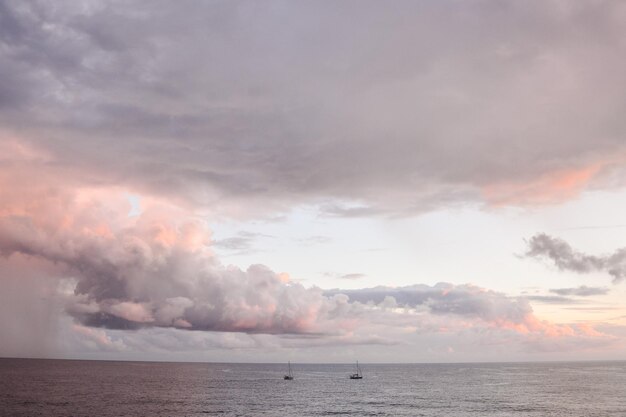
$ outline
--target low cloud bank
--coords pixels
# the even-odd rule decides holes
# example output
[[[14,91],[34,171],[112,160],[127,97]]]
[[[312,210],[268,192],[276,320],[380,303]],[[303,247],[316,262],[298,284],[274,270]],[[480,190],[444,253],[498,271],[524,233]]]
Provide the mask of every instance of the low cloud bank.
[[[282,344],[292,336],[321,344],[402,344],[417,334],[464,334],[474,332],[496,335],[503,340],[514,334],[518,344],[520,339],[567,339],[579,344],[588,339],[611,339],[590,327],[549,323],[536,317],[528,300],[471,285],[456,285],[444,283],[393,288],[384,286],[354,290],[324,290],[306,287],[263,265],[253,265],[246,269],[223,265],[212,251],[214,241],[205,221],[206,215],[177,200],[167,200],[151,195],[140,195],[125,188],[107,185],[77,175],[43,152],[15,143],[7,145],[13,151],[8,159],[1,158],[0,187],[3,197],[0,206],[0,262],[17,264],[22,271],[25,264],[34,276],[48,277],[58,288],[55,295],[76,324],[73,333],[109,350],[121,348],[111,334],[122,335],[127,330],[173,329],[217,332],[225,334],[279,335]],[[29,318],[18,318],[13,321],[27,328]]]
[[[18,199],[3,201],[0,217],[0,253],[6,257],[25,256],[50,265],[53,273],[64,282],[62,293],[67,311],[81,326],[133,330],[150,327],[157,327],[224,332],[259,333],[282,335],[337,336],[351,335],[360,328],[378,326],[416,331],[445,331],[478,327],[517,332],[521,334],[566,335],[585,334],[580,328],[550,324],[536,318],[528,301],[471,285],[455,285],[444,283],[393,288],[384,286],[355,290],[325,290],[305,287],[290,280],[288,275],[275,272],[263,265],[252,265],[246,270],[221,264],[211,252],[211,235],[204,222],[185,210],[156,200],[142,199],[142,214],[129,216],[130,205],[126,193],[113,189],[80,189],[55,192],[53,187],[44,192],[40,189],[31,190],[40,197],[35,205],[23,192]]]

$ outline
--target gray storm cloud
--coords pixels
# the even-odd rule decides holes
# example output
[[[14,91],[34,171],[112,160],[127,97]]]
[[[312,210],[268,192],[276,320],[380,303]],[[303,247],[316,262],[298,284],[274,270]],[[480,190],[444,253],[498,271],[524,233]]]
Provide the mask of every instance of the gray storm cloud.
[[[552,237],[546,234],[541,233],[532,237],[528,243],[528,249],[525,255],[529,257],[550,259],[558,269],[565,271],[570,271],[579,273],[604,272],[613,277],[613,283],[617,284],[625,279],[626,275],[626,248],[619,249],[611,254],[598,256],[586,254],[575,250],[565,241],[557,238]],[[581,287],[578,292],[585,292],[585,289]]]
[[[175,2],[162,1],[88,2],[3,1],[0,7],[0,119],[3,127],[44,148],[66,166],[88,172],[95,182],[124,182],[136,189],[222,208],[231,216],[240,211],[269,211],[296,203],[317,203],[332,216],[368,216],[389,213],[412,213],[459,201],[505,203],[550,202],[565,198],[609,170],[620,185],[617,168],[626,130],[621,110],[626,100],[623,6],[620,2],[506,1],[469,2],[356,2]],[[559,179],[573,169],[591,173],[564,190]]]

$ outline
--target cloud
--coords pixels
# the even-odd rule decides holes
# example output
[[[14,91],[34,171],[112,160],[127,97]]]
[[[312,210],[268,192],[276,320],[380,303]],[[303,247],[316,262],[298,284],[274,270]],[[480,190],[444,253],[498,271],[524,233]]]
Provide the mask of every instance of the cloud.
[[[614,285],[620,282],[626,277],[626,249],[618,249],[613,254],[600,256],[590,255],[576,251],[566,242],[560,239],[552,237],[543,233],[532,236],[528,243],[528,250],[524,256],[538,258],[546,258],[552,260],[557,268],[564,271],[570,271],[580,273],[588,273],[596,271],[605,272],[612,276]]]
[[[466,3],[443,1],[423,4],[399,3],[386,8],[375,2],[297,4],[211,3],[127,2],[115,6],[97,1],[77,7],[71,2],[4,2],[1,11],[0,119],[4,129],[47,151],[61,164],[99,183],[124,183],[135,192],[183,200],[230,216],[272,214],[298,204],[317,204],[325,215],[345,217],[413,214],[446,205],[470,202],[516,205],[556,203],[592,187],[624,186],[623,114],[626,62],[620,46],[623,37],[622,6],[616,2],[597,2],[564,6],[560,0]]]
[[[364,217],[377,216],[385,214],[385,211],[372,207],[357,205],[324,204],[319,208],[324,215],[331,217],[340,217],[347,218]]]
[[[319,245],[326,244],[332,241],[332,238],[328,237],[329,236],[317,235],[312,235],[314,236],[310,236],[297,239],[295,241],[301,244],[306,246]]]
[[[366,277],[368,275],[361,273],[347,273],[345,274],[339,273],[326,272],[322,274],[326,277],[334,278],[342,280],[356,280],[361,279]]]
[[[110,338],[111,334],[85,330],[91,328],[135,331],[148,328],[163,328],[231,333],[286,335],[324,340],[315,344],[351,343],[380,344],[384,339],[399,344],[406,331],[428,334],[443,332],[459,333],[471,329],[485,329],[490,332],[510,332],[526,337],[541,335],[545,337],[588,337],[578,326],[558,325],[537,319],[527,299],[513,297],[471,285],[438,284],[434,286],[423,285],[395,288],[382,286],[357,290],[323,290],[313,287],[308,289],[263,265],[252,265],[246,270],[222,265],[211,251],[211,235],[204,222],[187,209],[149,196],[142,196],[142,212],[134,216],[128,216],[130,204],[127,190],[104,187],[55,188],[58,180],[51,175],[36,182],[23,182],[24,187],[16,194],[7,193],[0,207],[0,253],[7,259],[22,257],[46,268],[50,276],[63,284],[58,294],[67,312],[78,323],[75,331],[86,337],[90,346],[122,351],[130,346],[126,339]],[[7,169],[0,177],[8,182],[17,173]]]
[[[128,350],[128,348],[123,341],[119,338],[115,340],[110,337],[104,330],[91,328],[79,325],[74,325],[72,328],[74,332],[84,337],[77,338],[82,343],[84,348],[100,351],[121,351]]]
[[[9,259],[16,256],[28,257],[45,264],[55,278],[75,283],[71,291],[66,291],[66,310],[84,325],[109,328],[132,329],[148,326],[175,327],[185,329],[277,333],[311,333],[323,331],[323,317],[334,309],[332,300],[325,300],[317,289],[306,289],[299,284],[286,282],[286,275],[275,273],[265,266],[253,265],[245,271],[221,265],[210,251],[210,233],[204,222],[185,209],[142,195],[142,212],[136,216],[127,216],[130,207],[126,190],[111,188],[76,188],[60,185],[63,179],[50,175],[35,180],[37,168],[24,173],[19,166],[2,171],[0,177],[3,199],[0,205],[0,254]]]
[[[212,243],[214,246],[229,250],[236,251],[239,253],[248,253],[254,250],[254,244],[257,239],[262,237],[265,238],[273,237],[268,235],[257,233],[248,232],[242,231],[244,232],[240,232],[235,236],[230,237],[213,241]]]
[[[616,344],[619,338],[609,333],[604,333],[585,323],[567,324],[556,324],[539,318],[535,315],[527,297],[510,297],[498,292],[478,287],[470,284],[458,285],[440,283],[433,286],[420,284],[411,286],[395,288],[381,286],[372,288],[352,290],[331,290],[324,293],[328,295],[339,293],[347,295],[351,301],[366,304],[388,312],[393,310],[394,315],[380,314],[377,320],[372,318],[370,320],[381,325],[407,329],[421,335],[456,335],[463,338],[472,338],[479,334],[477,345],[492,345],[488,348],[492,350],[497,346],[513,346],[526,352],[547,352],[593,350]]]
[[[584,285],[574,288],[570,288],[550,289],[549,291],[558,295],[563,296],[574,296],[585,297],[599,295],[603,295],[608,294],[610,290],[608,288],[596,287],[590,287]]]
[[[546,304],[577,304],[582,302],[579,300],[570,298],[562,296],[540,295],[536,295],[532,296],[525,296],[528,300]]]
[[[328,290],[324,293],[329,296],[339,294],[347,295],[352,302],[396,305],[401,307],[418,308],[436,315],[450,315],[483,320],[487,322],[502,322],[522,323],[525,317],[532,314],[532,307],[523,299],[510,298],[502,294],[471,285],[461,285],[457,286],[446,283],[440,283],[433,286],[420,284],[412,286],[395,288],[382,286],[370,288],[351,290]]]
[[[589,166],[555,172],[551,172],[529,182],[515,182],[493,183],[483,188],[483,195],[490,204],[497,205],[531,205],[552,204],[569,200],[579,195],[604,168],[620,161],[610,160],[600,162],[596,162]]]
[[[341,275],[339,278],[341,279],[354,280],[360,279],[366,277],[366,274],[360,273],[349,273],[347,274]]]

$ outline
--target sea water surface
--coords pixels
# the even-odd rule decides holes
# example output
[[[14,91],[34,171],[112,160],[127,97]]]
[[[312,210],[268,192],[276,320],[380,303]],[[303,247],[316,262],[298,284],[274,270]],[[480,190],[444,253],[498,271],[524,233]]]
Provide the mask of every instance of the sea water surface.
[[[372,365],[362,364],[364,380],[351,380],[347,377],[354,369],[354,365],[292,364],[296,380],[283,381],[286,364],[225,364],[83,361],[13,359],[0,359],[0,415],[5,416],[327,416],[550,416],[559,417],[626,416],[626,362],[455,364]]]

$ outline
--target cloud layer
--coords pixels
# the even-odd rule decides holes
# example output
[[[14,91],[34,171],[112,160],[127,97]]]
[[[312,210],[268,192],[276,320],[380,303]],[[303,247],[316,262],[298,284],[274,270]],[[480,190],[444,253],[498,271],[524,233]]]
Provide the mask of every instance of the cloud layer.
[[[618,2],[604,1],[570,4],[554,0],[523,2],[509,1],[398,3],[386,8],[376,2],[319,3],[189,2],[84,2],[2,2],[1,15],[0,121],[3,127],[52,153],[62,165],[88,171],[93,181],[123,183],[142,192],[180,198],[234,215],[286,207],[300,203],[315,203],[332,215],[346,216],[417,212],[451,203],[468,201],[518,205],[551,203],[570,198],[590,186],[622,186],[625,127],[621,110],[625,104],[624,6]]]
[[[78,190],[65,196],[39,200],[37,206],[3,203],[3,213],[0,217],[0,253],[8,257],[16,254],[29,257],[62,267],[61,276],[71,281],[67,293],[67,311],[85,325],[119,329],[134,329],[153,326],[200,330],[256,333],[299,334],[333,333],[351,330],[360,319],[369,320],[366,316],[376,314],[368,306],[392,309],[396,307],[417,308],[428,314],[457,316],[489,323],[523,323],[533,312],[527,303],[475,287],[443,284],[434,287],[420,286],[395,289],[383,287],[359,290],[323,292],[317,288],[305,289],[301,284],[289,282],[288,275],[275,273],[263,265],[253,265],[245,271],[221,265],[210,252],[210,233],[202,223],[176,208],[148,202],[141,215],[128,217],[130,207],[124,193],[106,190]]]
[[[76,322],[73,332],[104,349],[124,350],[120,342],[99,328],[118,330],[161,328],[247,334],[270,334],[286,337],[281,343],[289,345],[290,336],[304,338],[309,345],[402,343],[407,334],[457,333],[475,329],[502,336],[510,333],[524,341],[546,338],[555,339],[572,338],[581,342],[599,338],[610,342],[612,338],[585,326],[555,324],[536,318],[528,301],[471,285],[436,284],[393,288],[384,286],[357,290],[326,290],[305,287],[262,265],[254,265],[245,270],[221,264],[211,252],[211,236],[203,220],[187,209],[153,198],[142,198],[141,212],[132,214],[133,208],[126,191],[110,187],[94,188],[60,186],[58,177],[49,176],[36,181],[25,181],[19,192],[8,193],[0,206],[0,252],[9,262],[23,262],[59,284],[56,298],[61,300],[64,309]],[[19,167],[8,164],[0,178],[5,185],[25,175]],[[29,173],[36,172],[42,161],[27,151],[19,166],[30,165]]]

